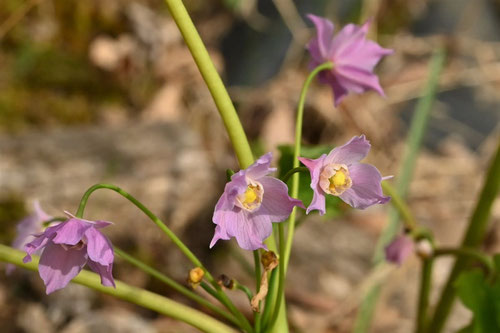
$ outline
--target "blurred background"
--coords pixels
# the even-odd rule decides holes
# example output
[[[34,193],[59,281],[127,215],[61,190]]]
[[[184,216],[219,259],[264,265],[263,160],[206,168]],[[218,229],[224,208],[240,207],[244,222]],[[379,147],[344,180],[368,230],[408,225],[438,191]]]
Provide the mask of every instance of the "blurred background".
[[[207,249],[214,230],[211,220],[214,205],[224,188],[226,168],[239,168],[210,95],[163,1],[87,0],[1,0],[0,5],[0,243],[9,244],[15,236],[15,223],[31,212],[35,198],[50,215],[61,216],[64,209],[74,213],[85,189],[98,182],[110,182],[125,188],[155,212],[199,255],[216,276],[223,273],[253,287],[247,267],[251,254],[239,251],[234,241],[218,243],[214,250]],[[445,47],[447,58],[408,199],[419,222],[433,229],[440,244],[453,245],[460,239],[500,133],[500,0],[294,0],[189,0],[184,2],[231,94],[256,155],[273,150],[277,159],[293,141],[294,113],[301,87],[307,73],[308,56],[303,47],[314,33],[304,16],[309,12],[331,18],[338,28],[349,22],[360,23],[372,17],[371,38],[396,51],[376,68],[387,98],[371,93],[350,96],[335,110],[330,89],[315,83],[308,95],[304,125],[304,144],[332,147],[364,132],[374,147],[366,161],[376,165],[384,175],[398,175],[409,123],[427,80],[429,61],[435,49]],[[415,315],[419,262],[414,257],[399,268],[389,267],[380,275],[370,273],[375,242],[386,224],[388,207],[380,206],[357,212],[336,200],[329,215],[301,217],[290,265],[287,295],[290,325],[295,332],[350,332],[364,289],[382,278],[391,283],[384,285],[371,332],[411,332]],[[73,284],[47,297],[38,274],[19,270],[8,276],[0,262],[0,326],[3,332],[82,332],[197,332],[188,326]],[[116,222],[105,231],[118,246],[183,283],[191,265],[137,209],[112,192],[101,191],[91,197],[85,217]],[[117,259],[113,275],[126,282],[189,303],[156,281]],[[500,251],[500,207],[497,199],[485,248],[491,253]],[[454,332],[471,320],[468,311],[457,305],[446,331]],[[451,261],[440,260],[433,273],[436,286],[444,284]],[[233,291],[234,301],[250,315],[251,311],[245,296]]]

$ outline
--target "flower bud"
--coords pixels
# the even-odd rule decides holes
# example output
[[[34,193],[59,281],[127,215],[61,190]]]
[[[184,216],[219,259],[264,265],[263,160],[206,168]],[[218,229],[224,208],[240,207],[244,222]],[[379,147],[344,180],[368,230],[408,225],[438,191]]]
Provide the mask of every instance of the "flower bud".
[[[190,286],[194,289],[199,286],[203,278],[205,273],[204,272],[200,267],[197,267],[190,270],[187,281]]]
[[[415,251],[418,256],[424,259],[427,259],[433,256],[434,252],[434,250],[433,246],[429,240],[425,238],[424,238],[417,241]]]

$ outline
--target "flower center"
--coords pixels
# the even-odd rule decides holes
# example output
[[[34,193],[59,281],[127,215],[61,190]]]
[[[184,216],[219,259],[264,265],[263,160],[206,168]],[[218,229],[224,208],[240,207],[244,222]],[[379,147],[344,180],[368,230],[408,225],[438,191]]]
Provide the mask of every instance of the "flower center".
[[[237,196],[237,205],[242,208],[248,211],[253,211],[260,207],[264,191],[262,185],[256,182],[254,182],[247,185],[247,188],[244,193]]]
[[[345,190],[349,189],[352,185],[352,180],[351,180],[347,166],[342,164],[329,164],[323,168],[320,175],[320,179],[319,183],[321,188],[325,193],[338,196],[342,194]]]

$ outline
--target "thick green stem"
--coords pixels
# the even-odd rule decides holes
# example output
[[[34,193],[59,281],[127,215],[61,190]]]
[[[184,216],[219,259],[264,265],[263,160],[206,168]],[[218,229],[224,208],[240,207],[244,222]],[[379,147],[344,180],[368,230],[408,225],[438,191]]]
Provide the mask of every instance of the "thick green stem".
[[[136,259],[120,249],[115,246],[114,250],[121,258],[155,278],[164,283],[176,291],[194,301],[216,313],[239,327],[240,323],[235,318],[234,316],[216,306],[187,288],[153,268]]]
[[[159,295],[139,288],[133,287],[115,279],[116,288],[101,286],[99,275],[85,270],[72,280],[72,282],[86,286],[102,293],[107,294],[173,318],[187,323],[199,329],[204,332],[215,333],[235,333],[235,330],[210,316],[192,308]],[[16,265],[33,271],[37,271],[39,258],[34,255],[31,263],[23,263],[22,259],[25,255],[25,253],[0,244],[0,261],[11,263]]]
[[[241,168],[245,168],[253,163],[253,156],[247,139],[242,126],[232,102],[226,89],[189,15],[181,0],[165,0],[166,4],[184,39],[212,96],[223,121],[239,162]]]
[[[484,182],[482,190],[473,213],[471,217],[460,248],[477,248],[483,240],[487,227],[493,203],[498,195],[500,187],[500,141],[496,152]],[[439,333],[443,328],[456,296],[456,292],[454,286],[455,281],[458,276],[471,260],[466,257],[462,256],[457,258],[438,303],[432,320],[430,328],[433,333]]]
[[[432,269],[433,261],[432,257],[427,259],[422,259],[422,271],[421,276],[419,297],[418,306],[417,318],[416,333],[423,333],[427,332],[426,328],[427,322],[427,312],[429,305],[429,297],[432,281]]]

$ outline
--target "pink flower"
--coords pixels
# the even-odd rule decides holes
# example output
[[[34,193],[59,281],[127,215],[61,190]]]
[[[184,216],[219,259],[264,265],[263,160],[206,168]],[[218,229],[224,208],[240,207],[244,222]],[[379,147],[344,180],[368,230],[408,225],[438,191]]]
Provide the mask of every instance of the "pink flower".
[[[363,134],[361,137],[353,137],[349,142],[342,146],[332,150],[328,155],[324,154],[319,158],[314,160],[301,157],[298,159],[309,169],[311,176],[311,187],[314,191],[313,200],[307,209],[307,213],[313,210],[318,210],[321,216],[325,213],[325,194],[334,195],[339,197],[354,208],[363,209],[375,204],[382,204],[388,202],[390,198],[383,195],[381,187],[382,177],[379,172],[374,166],[358,162],[368,154],[371,146]]]
[[[328,84],[332,87],[334,95],[334,103],[336,107],[349,92],[360,93],[369,90],[374,90],[384,97],[384,93],[379,83],[378,77],[373,73],[373,69],[383,56],[393,53],[393,50],[383,48],[374,42],[365,38],[371,22],[369,20],[361,26],[350,24],[346,25],[335,37],[333,33],[334,29],[333,23],[326,19],[313,15],[309,14],[308,17],[316,27],[317,35],[311,40],[307,46],[312,58],[310,64],[310,68],[314,68],[321,64],[329,61],[333,63],[333,68],[329,71],[323,71],[319,73],[319,78],[320,82]]]
[[[413,252],[414,248],[414,243],[412,238],[406,235],[399,235],[393,239],[393,240],[389,245],[385,247],[385,252],[386,260],[397,265],[401,265],[409,255]]]
[[[246,169],[234,174],[226,185],[223,193],[216,205],[213,217],[213,221],[216,225],[215,233],[210,245],[210,249],[220,239],[226,240],[235,237],[240,247],[247,250],[254,250],[267,247],[262,243],[272,233],[272,222],[281,222],[289,216],[294,206],[304,207],[301,201],[289,197],[287,185],[280,180],[266,175],[277,169],[269,167],[272,157],[272,153],[267,153]]]
[[[31,255],[38,250],[43,249],[39,264],[39,274],[45,284],[47,294],[65,287],[82,269],[86,263],[94,271],[100,275],[102,284],[106,286],[115,286],[112,271],[114,252],[110,240],[98,230],[111,224],[111,222],[101,221],[90,221],[78,218],[66,212],[70,219],[57,225],[47,228],[44,232],[37,235],[33,241],[25,245],[26,257],[22,260],[26,263],[31,261]]]

